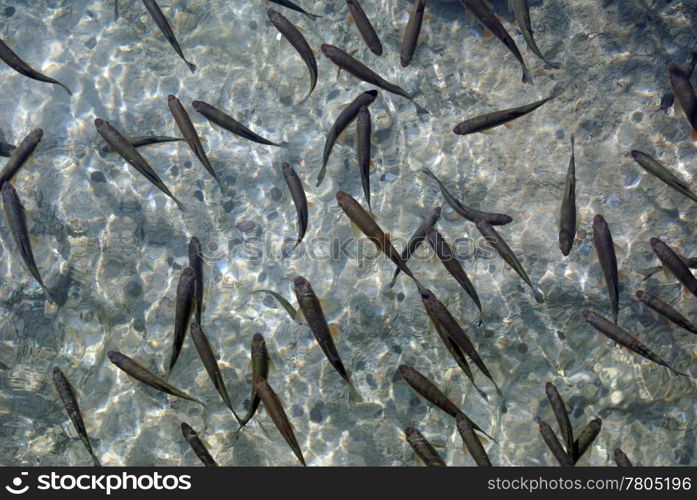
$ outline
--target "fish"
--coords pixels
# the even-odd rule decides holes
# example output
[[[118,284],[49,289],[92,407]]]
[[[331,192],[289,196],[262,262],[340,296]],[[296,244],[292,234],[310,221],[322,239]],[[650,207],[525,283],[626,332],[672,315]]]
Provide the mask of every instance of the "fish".
[[[563,88],[557,86],[548,97],[542,99],[526,105],[483,114],[464,121],[458,124],[453,128],[453,132],[458,135],[466,135],[479,132],[484,132],[496,127],[510,122],[528,114],[534,111],[549,101],[555,98],[562,93]]]
[[[242,422],[233,407],[223,379],[221,371],[209,341],[207,337],[199,324],[194,320],[191,324],[190,333],[194,344],[204,367],[215,387],[225,404],[233,414],[238,423]]]
[[[545,385],[546,394],[552,408],[560,430],[565,443],[566,453],[568,454],[572,452],[574,442],[573,431],[569,418],[568,412],[563,400],[555,387],[551,382],[547,382]]]
[[[119,9],[118,0],[114,0],[114,19],[115,21],[118,20],[119,16]]]
[[[510,223],[513,219],[509,215],[503,214],[483,212],[463,204],[453,196],[435,174],[429,168],[424,168],[420,171],[436,181],[445,200],[454,211],[467,220],[475,223],[481,220],[485,220],[491,225],[504,225]]]
[[[440,233],[434,227],[429,227],[426,231],[426,236],[428,241],[445,268],[458,283],[474,302],[481,315],[483,314],[480,300],[474,286],[452,250]]]
[[[671,90],[663,95],[660,102],[659,110],[667,112],[670,107],[674,105],[675,96]],[[697,51],[693,49],[691,59],[689,63],[683,68],[684,73],[690,78],[697,64]]]
[[[196,285],[195,283],[196,295],[196,321],[200,326],[201,322],[203,301],[203,294],[204,290],[203,281],[203,262],[201,244],[197,237],[193,236],[190,240],[188,249],[189,261],[189,266],[194,270]]]
[[[407,67],[410,63],[413,57],[420,33],[426,5],[426,0],[416,0],[416,2],[414,10],[410,17],[405,30],[400,49],[400,63],[402,67]]]
[[[446,466],[446,464],[432,445],[418,430],[413,427],[406,427],[404,430],[406,440],[416,454],[424,463],[427,467],[442,466]]]
[[[574,443],[574,448],[572,456],[573,458],[573,463],[576,464],[590,446],[600,432],[602,424],[602,420],[599,418],[591,420],[578,437]]]
[[[619,283],[617,261],[612,236],[607,223],[601,214],[596,214],[592,224],[594,243],[598,260],[600,264],[609,294],[614,323],[617,324],[618,318]]]
[[[559,242],[559,247],[563,256],[568,256],[572,248],[576,233],[577,218],[575,188],[576,189],[574,144],[575,140],[574,135],[571,135],[571,156],[567,172],[560,213]]]
[[[272,2],[282,6],[299,12],[307,17],[311,20],[314,21],[322,16],[310,13],[300,7],[296,4],[288,0],[269,0]]]
[[[151,167],[145,159],[136,149],[131,143],[130,140],[105,120],[98,118],[94,122],[96,129],[102,137],[111,147],[116,152],[128,163],[137,170],[156,187],[176,203],[180,210],[185,211],[185,207],[173,194]]]
[[[358,30],[371,52],[380,57],[383,53],[383,48],[379,38],[358,0],[346,0],[346,3],[352,16]]]
[[[73,95],[71,90],[64,84],[37,71],[31,67],[24,61],[0,38],[0,59],[17,72],[32,79],[58,85],[61,87],[71,96]]]
[[[181,430],[182,434],[187,441],[198,458],[205,466],[212,467],[218,467],[219,465],[211,455],[194,429],[188,424],[182,421],[181,426]]]
[[[318,70],[316,60],[313,51],[305,38],[302,34],[294,25],[278,12],[270,8],[266,13],[271,22],[296,50],[303,60],[308,69],[311,79],[311,83],[309,92],[301,102],[305,101],[312,93],[315,88],[317,81]]]
[[[557,62],[551,61],[544,57],[534,40],[530,17],[528,2],[527,0],[509,0],[511,9],[513,10],[516,21],[528,46],[534,54],[549,66],[556,69],[561,68],[561,64]]]
[[[236,120],[222,111],[202,101],[195,100],[192,104],[197,111],[213,123],[239,136],[260,144],[279,147],[285,147],[286,143],[274,143],[256,134]]]
[[[264,377],[260,376],[253,376],[253,383],[256,393],[260,398],[267,412],[279,431],[303,466],[307,465],[293,431],[292,426],[285,412],[279,397],[273,390]]]
[[[261,333],[255,333],[252,340],[251,349],[252,373],[252,378],[258,376],[267,379],[269,370],[269,357],[264,338]],[[247,413],[240,422],[240,428],[247,424],[255,414],[261,400],[254,387],[252,387],[252,393],[250,399],[250,405]]]
[[[570,467],[574,465],[574,461],[565,451],[558,438],[550,426],[544,421],[537,416],[536,420],[539,426],[539,429],[545,443],[562,467]]]
[[[194,269],[187,267],[182,272],[178,282],[175,306],[174,335],[173,345],[168,368],[168,374],[172,371],[180,354],[191,319],[196,307],[196,277]]]
[[[466,447],[478,466],[483,467],[490,467],[492,465],[480,440],[475,433],[470,421],[461,413],[456,416],[457,424],[457,428]]]
[[[180,57],[186,64],[193,74],[197,69],[196,65],[190,62],[186,59],[180,46],[170,26],[170,24],[164,15],[157,3],[153,0],[143,0],[144,5],[160,30]]]
[[[173,142],[185,142],[185,138],[176,137],[162,136],[158,136],[141,136],[133,137],[129,138],[129,142],[135,147],[138,148],[144,146],[155,144]],[[108,144],[104,145],[101,150],[106,153],[114,152],[113,148]]]
[[[587,322],[602,334],[631,351],[653,362],[666,367],[678,375],[688,376],[687,374],[677,371],[666,362],[655,354],[635,337],[617,325],[609,321],[594,311],[586,309],[582,311],[582,315]]]
[[[59,367],[54,367],[52,372],[54,383],[60,398],[76,431],[92,459],[94,466],[101,467],[101,463],[94,452],[90,442],[74,390],[72,386]]]
[[[31,246],[30,237],[27,226],[24,207],[23,207],[15,189],[10,182],[5,182],[2,186],[1,192],[6,219],[21,257],[27,268],[36,281],[39,283],[47,297],[52,301],[52,296],[41,277],[37,266],[35,260]]]
[[[349,376],[333,341],[331,333],[319,300],[307,279],[302,276],[297,276],[294,280],[294,291],[301,311],[316,340],[320,346],[323,352],[334,368],[347,383],[355,396],[359,395]]]
[[[11,154],[14,149],[16,149],[16,146],[11,144],[0,141],[0,156],[6,157],[10,157]]]
[[[12,152],[4,168],[0,173],[0,187],[4,183],[12,180],[15,175],[31,156],[37,147],[43,136],[43,131],[40,127],[30,132]]]
[[[544,298],[541,292],[534,287],[530,279],[515,255],[507,244],[486,220],[482,219],[476,223],[476,227],[482,235],[497,251],[501,256],[519,275],[532,290],[536,301],[539,303],[544,303]]]
[[[223,184],[213,168],[205,152],[198,135],[192,122],[189,115],[177,97],[170,94],[168,97],[168,105],[178,127],[189,146],[207,171],[211,174],[218,184],[221,190],[223,190]]]
[[[272,290],[264,289],[261,289],[250,292],[254,294],[257,293],[266,293],[273,296],[284,308],[288,313],[292,320],[296,320],[298,312],[290,303],[287,299],[286,299],[280,294]]]
[[[483,0],[460,0],[462,5],[474,15],[484,27],[488,30],[505,45],[518,61],[521,65],[523,74],[522,81],[529,84],[533,83],[532,77],[525,63],[515,42],[492,11],[487,5],[487,2]]]
[[[342,111],[332,126],[326,138],[323,153],[322,166],[318,176],[316,186],[319,186],[325,177],[327,164],[332,149],[336,141],[341,134],[357,116],[362,106],[368,106],[374,102],[379,92],[375,90],[370,90],[359,95]]]
[[[615,448],[613,453],[614,459],[618,467],[633,467],[632,463],[624,452],[619,448]]]
[[[412,102],[415,106],[418,114],[428,114],[428,111],[417,103],[410,94],[400,87],[387,81],[381,77],[371,69],[341,49],[335,46],[327,44],[321,44],[321,51],[336,65],[359,79],[379,87],[389,92],[403,97]]]
[[[371,116],[368,107],[364,105],[360,108],[356,122],[357,126],[356,135],[356,146],[358,165],[364,194],[368,207],[370,213],[372,211],[370,200],[370,168],[371,134]]]
[[[435,207],[419,225],[411,237],[407,245],[403,250],[400,256],[402,261],[406,263],[415,252],[421,243],[425,240],[427,228],[435,226],[441,214],[441,207]],[[392,279],[386,288],[392,288],[396,282],[397,277],[401,271],[401,267],[397,267],[395,271]]]
[[[668,67],[669,78],[672,90],[689,123],[692,128],[692,135],[693,139],[697,138],[697,96],[693,87],[690,82],[690,78],[676,63],[670,63]]]
[[[697,296],[697,281],[682,258],[677,254],[666,244],[660,239],[654,237],[650,239],[650,244],[654,252],[658,257],[661,262],[693,295]]]
[[[289,254],[300,244],[307,230],[309,217],[308,212],[308,205],[306,195],[301,180],[292,166],[287,163],[283,163],[282,168],[284,178],[289,190],[296,209],[298,221],[298,235],[295,243],[292,249],[287,253]]]
[[[658,297],[650,294],[642,290],[636,291],[636,297],[642,302],[652,309],[668,319],[680,327],[694,334],[697,334],[697,326],[694,325],[678,311],[667,303]]]
[[[675,175],[662,164],[646,153],[633,149],[630,153],[632,157],[642,168],[662,181],[666,184],[693,201],[697,201],[697,195],[692,192],[686,182]]]
[[[153,373],[135,360],[117,351],[108,351],[107,356],[111,362],[128,375],[136,380],[157,390],[173,396],[188,400],[200,404],[205,407],[205,405],[199,400],[178,389],[159,376]]]

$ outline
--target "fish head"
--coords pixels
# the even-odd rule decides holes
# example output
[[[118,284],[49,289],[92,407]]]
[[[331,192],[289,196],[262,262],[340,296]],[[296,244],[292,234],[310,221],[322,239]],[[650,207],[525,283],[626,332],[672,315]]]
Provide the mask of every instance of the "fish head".
[[[121,353],[117,351],[107,351],[107,356],[112,363],[117,364],[127,358],[126,357],[126,356]]]

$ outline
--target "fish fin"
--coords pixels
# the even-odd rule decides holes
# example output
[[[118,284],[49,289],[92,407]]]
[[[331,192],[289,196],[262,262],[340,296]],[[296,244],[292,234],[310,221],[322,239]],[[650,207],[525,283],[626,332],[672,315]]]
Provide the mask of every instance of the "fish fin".
[[[423,21],[424,20],[428,21],[432,19],[432,15],[429,13],[425,13],[423,17]]]
[[[613,242],[613,245],[616,255],[623,258],[626,256],[626,252],[623,246],[618,245],[616,242]]]
[[[342,145],[345,144],[346,140],[346,134],[347,133],[343,132],[338,136],[337,141],[338,143]]]
[[[348,14],[346,18],[347,23],[348,22],[352,22],[354,21],[352,15],[350,14]]]
[[[488,39],[492,37],[493,35],[493,33],[487,28],[485,28],[483,32],[483,37],[484,39]]]
[[[510,130],[513,129],[513,124],[511,124],[510,122],[508,123],[503,124],[504,126],[505,127]]]
[[[207,139],[204,137],[199,136],[198,138],[200,142],[204,143],[207,142]]]
[[[268,356],[268,364],[270,372],[273,368],[273,370],[277,370],[277,368],[276,364],[271,356]]]
[[[301,308],[298,308],[298,309],[296,312],[295,320],[299,323],[303,323],[304,321],[304,317],[303,312]]]
[[[487,135],[491,135],[495,133],[494,129],[492,128],[488,129],[486,129],[478,131],[479,133]]]
[[[599,280],[599,287],[601,288],[605,288],[606,286],[606,282],[604,278],[601,278],[600,282]]]
[[[354,222],[352,220],[351,224],[352,232],[355,237],[359,238],[363,236],[363,234],[362,232]]]
[[[533,79],[531,74],[528,68],[523,64],[523,73],[522,82],[528,84],[534,84]]]
[[[336,312],[340,308],[340,304],[337,301],[325,299],[319,299],[320,306],[325,315],[330,315]]]
[[[369,163],[369,170],[371,173],[375,171],[375,164],[373,160],[371,159]]]
[[[38,245],[40,241],[36,236],[31,235],[30,234],[29,239],[32,245]]]
[[[697,141],[697,131],[693,129],[691,131],[691,138],[693,141]]]
[[[338,337],[340,332],[338,327],[336,325],[332,324],[330,324],[329,327],[330,334],[331,334],[333,338],[337,338]]]

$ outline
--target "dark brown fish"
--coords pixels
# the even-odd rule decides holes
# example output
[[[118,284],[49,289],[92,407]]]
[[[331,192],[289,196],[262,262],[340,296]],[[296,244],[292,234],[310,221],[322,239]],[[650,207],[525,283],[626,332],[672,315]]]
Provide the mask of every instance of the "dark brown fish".
[[[205,405],[199,400],[178,389],[159,376],[151,372],[140,363],[121,353],[116,351],[108,351],[107,356],[111,362],[131,377],[142,383],[167,394],[195,402],[200,404],[205,407]]]
[[[531,24],[528,2],[527,0],[510,0],[509,4],[514,13],[516,21],[530,50],[538,57],[548,65],[553,68],[557,69],[561,67],[560,63],[551,61],[544,57],[537,45],[533,37],[533,32]]]
[[[296,209],[298,221],[298,235],[295,244],[288,254],[294,250],[301,242],[307,230],[309,217],[308,212],[308,204],[302,182],[291,165],[287,163],[283,163],[282,169],[284,178],[289,190]]]
[[[693,87],[690,82],[690,78],[676,63],[670,63],[668,69],[669,78],[672,89],[675,96],[682,109],[684,114],[692,128],[692,137],[697,139],[697,96]]]
[[[181,425],[181,432],[191,447],[194,452],[204,465],[210,467],[218,467],[218,463],[213,458],[193,428],[189,424],[182,422]]]
[[[686,374],[678,371],[671,367],[670,365],[655,354],[635,337],[617,325],[609,321],[594,311],[590,310],[583,310],[582,315],[586,321],[603,334],[629,350],[638,354],[643,357],[668,368],[678,375],[689,376]]]
[[[323,16],[318,15],[308,12],[289,0],[269,0],[272,2],[282,6],[299,12],[307,17],[313,21]]]
[[[400,63],[403,67],[407,67],[410,63],[413,57],[420,33],[426,5],[426,0],[416,0],[415,8],[408,21],[400,49]]]
[[[416,429],[412,427],[408,427],[404,429],[405,436],[407,441],[414,451],[417,456],[423,461],[425,465],[429,467],[440,466],[446,466],[446,464],[429,441]]]
[[[616,256],[612,236],[607,223],[601,214],[596,214],[594,218],[592,227],[593,231],[594,243],[598,260],[604,277],[610,298],[611,307],[614,323],[617,324],[618,318],[619,282]]]
[[[9,66],[19,73],[30,78],[35,80],[60,85],[70,95],[72,96],[72,92],[66,85],[35,70],[24,61],[0,38],[0,59],[4,61]]]
[[[252,371],[252,379],[258,376],[267,379],[269,370],[269,357],[264,338],[260,333],[255,333],[252,340],[251,349]],[[261,400],[254,387],[252,387],[252,393],[250,399],[250,405],[246,415],[242,419],[240,423],[240,428],[247,424],[254,415],[258,407]]]
[[[670,107],[674,104],[675,97],[671,89],[662,96],[660,103],[660,110],[667,112]],[[697,64],[697,51],[693,50],[692,52],[692,56],[689,63],[683,68],[684,73],[690,78]]]
[[[196,291],[196,322],[201,324],[204,286],[203,285],[203,256],[200,242],[198,238],[194,236],[190,240],[188,249],[189,261],[189,265],[194,271],[196,283],[195,287]]]
[[[632,150],[631,155],[636,162],[645,170],[659,179],[669,186],[688,198],[697,202],[697,195],[691,191],[686,182],[675,175],[662,164],[646,153],[636,150]]]
[[[565,451],[557,436],[548,424],[538,417],[536,419],[539,426],[539,429],[544,441],[559,463],[560,466],[565,467],[570,467],[574,465],[574,461],[572,459]]]
[[[326,138],[323,153],[322,166],[318,176],[316,186],[319,186],[325,177],[327,164],[331,152],[336,141],[341,134],[357,116],[362,106],[368,106],[374,102],[378,94],[377,90],[373,90],[364,92],[354,99],[340,114],[332,126]]]
[[[475,433],[470,420],[465,417],[461,412],[456,418],[457,422],[457,428],[463,441],[469,452],[479,467],[488,467],[492,466],[487,454],[479,438]]]
[[[627,456],[620,448],[616,448],[613,453],[614,459],[618,467],[632,467],[633,465]]]
[[[658,297],[650,294],[642,290],[636,291],[636,297],[642,302],[652,309],[684,329],[692,333],[697,334],[697,326],[693,325],[690,321],[674,308]]]
[[[53,367],[53,380],[60,398],[76,431],[91,457],[95,466],[100,467],[101,465],[92,448],[81,413],[73,387],[58,367]]]
[[[358,164],[364,195],[370,212],[372,213],[370,198],[370,185],[371,129],[371,116],[368,107],[364,105],[360,108],[356,122],[357,126],[356,135],[356,147]]]
[[[441,207],[435,207],[429,214],[420,224],[412,235],[407,245],[403,250],[400,256],[403,262],[406,263],[415,252],[421,243],[425,240],[427,228],[435,226],[441,214]],[[392,288],[396,281],[397,277],[401,271],[401,267],[396,267],[393,278],[387,287]]]
[[[662,263],[693,295],[697,296],[697,281],[682,258],[677,254],[666,244],[661,240],[655,237],[650,240],[651,247]]]
[[[7,181],[11,181],[19,169],[23,166],[33,153],[41,140],[43,136],[43,129],[37,128],[28,134],[12,152],[5,166],[0,174],[0,186]]]
[[[174,201],[181,210],[185,210],[184,206],[171,192],[151,167],[145,159],[136,149],[131,143],[129,139],[104,120],[97,118],[94,122],[97,130],[102,137],[111,147],[116,152],[128,163],[141,173],[147,179],[155,186]]]
[[[574,145],[575,141],[574,135],[571,135],[571,156],[568,168],[562,200],[560,215],[559,242],[559,248],[564,256],[568,256],[572,248],[576,233],[577,216],[575,192],[576,185]]]
[[[568,412],[563,400],[555,387],[551,382],[547,382],[545,386],[546,394],[552,408],[560,430],[565,442],[566,453],[569,454],[572,452],[574,440],[572,427],[569,418]]]
[[[213,123],[235,134],[251,141],[266,145],[281,147],[285,147],[286,143],[274,143],[256,134],[229,115],[205,102],[196,100],[192,104],[197,111]]]
[[[261,289],[250,292],[253,293],[266,293],[270,295],[276,299],[284,308],[292,319],[295,321],[297,320],[297,311],[287,299],[280,294],[272,290],[266,289]]]
[[[383,51],[383,48],[379,38],[362,7],[357,0],[345,0],[350,11],[354,21],[362,37],[372,53],[378,56],[382,55]]]
[[[174,49],[175,51],[187,65],[193,74],[196,70],[196,65],[187,61],[179,44],[170,26],[169,22],[164,15],[157,3],[153,0],[143,0],[143,3],[158,27]]]
[[[599,417],[591,421],[581,433],[575,441],[572,457],[575,465],[591,445],[601,430],[602,421]]]
[[[254,375],[253,384],[256,392],[259,396],[267,412],[276,426],[303,466],[307,465],[306,464],[298,443],[289,420],[284,410],[280,399],[263,377]]]
[[[144,146],[162,143],[175,142],[183,142],[187,141],[183,138],[164,136],[139,136],[128,138],[132,145],[137,148]],[[113,148],[108,144],[107,144],[102,147],[102,151],[106,153],[114,152]]]
[[[194,269],[190,267],[186,267],[182,272],[179,279],[177,290],[175,306],[174,337],[173,346],[168,368],[168,373],[170,373],[174,367],[181,351],[186,334],[196,307],[196,277]]]

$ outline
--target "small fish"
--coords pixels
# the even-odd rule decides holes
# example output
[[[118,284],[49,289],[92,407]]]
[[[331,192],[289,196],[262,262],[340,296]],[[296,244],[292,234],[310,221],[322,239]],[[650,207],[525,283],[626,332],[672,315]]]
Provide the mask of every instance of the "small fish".
[[[678,375],[689,376],[686,374],[678,371],[671,367],[670,365],[655,354],[635,337],[617,325],[609,321],[594,311],[590,310],[583,310],[582,315],[586,321],[594,327],[598,331],[627,349],[638,354],[643,357],[658,364],[666,367]]]
[[[546,394],[552,408],[560,430],[565,442],[566,449],[566,453],[569,454],[572,452],[574,440],[572,427],[569,418],[567,410],[563,400],[555,387],[551,382],[547,382],[545,386]]]
[[[663,95],[661,99],[660,104],[659,110],[665,111],[667,113],[669,108],[674,104],[675,97],[671,89]],[[684,73],[690,78],[697,64],[697,51],[693,50],[691,59],[689,63],[683,68]]]
[[[379,38],[358,0],[346,0],[347,5],[359,32],[372,53],[378,56],[381,56],[383,52],[383,48]]]
[[[513,252],[507,244],[494,229],[489,223],[482,219],[475,224],[479,231],[486,239],[497,251],[501,256],[519,275],[531,289],[533,292],[535,300],[539,303],[543,303],[544,299],[540,291],[535,288],[527,274]]]
[[[514,108],[507,109],[484,114],[464,121],[454,127],[453,132],[458,135],[466,135],[478,132],[483,132],[488,130],[515,120],[532,112],[551,100],[557,97],[564,90],[559,86],[547,97],[529,104]]]
[[[694,325],[678,311],[658,297],[652,295],[642,290],[636,291],[636,297],[642,302],[652,309],[684,329],[692,333],[697,334],[697,326]]]
[[[283,163],[282,169],[284,178],[292,197],[296,209],[298,221],[298,236],[295,244],[288,254],[292,252],[301,242],[307,230],[309,216],[308,213],[308,204],[302,182],[291,165],[287,163]]]
[[[185,142],[184,138],[164,136],[140,136],[128,138],[130,143],[137,148],[144,146],[155,144],[173,142]],[[113,148],[108,144],[104,145],[101,150],[106,153],[110,153],[114,152]]]
[[[573,463],[576,464],[593,442],[601,430],[602,421],[599,417],[591,421],[581,433],[574,443],[573,458]]]
[[[510,6],[514,13],[516,21],[528,46],[534,54],[549,66],[558,70],[561,66],[560,63],[551,61],[545,58],[541,52],[533,38],[533,32],[531,24],[528,2],[527,0],[510,0]]]
[[[301,13],[313,21],[317,19],[322,17],[322,16],[310,13],[300,7],[294,3],[288,0],[269,0],[272,2],[282,6],[296,11]]]
[[[273,296],[284,308],[288,313],[292,320],[296,320],[298,312],[290,303],[287,299],[286,299],[280,294],[272,290],[264,289],[260,289],[250,292],[253,293],[266,293]]]
[[[253,385],[257,395],[259,396],[267,412],[283,437],[304,467],[306,464],[298,443],[293,432],[292,426],[284,410],[280,399],[267,382],[266,379],[260,376],[253,376]]]
[[[195,402],[200,404],[205,407],[205,405],[199,400],[178,389],[170,384],[164,379],[153,373],[138,362],[127,356],[117,351],[108,351],[107,356],[111,362],[131,377],[142,383],[167,394]]]
[[[649,173],[655,176],[666,184],[690,199],[697,202],[697,195],[692,192],[686,182],[676,176],[661,163],[646,153],[636,150],[632,150],[631,155],[636,162]]]
[[[651,247],[662,263],[693,295],[697,296],[697,281],[682,258],[677,254],[666,244],[661,240],[655,237],[650,240]]]
[[[481,316],[482,312],[481,303],[473,284],[450,247],[440,233],[435,228],[431,227],[426,230],[426,237],[439,259],[447,270],[474,302],[478,309]]]
[[[299,30],[283,16],[278,12],[272,9],[268,9],[267,14],[270,21],[289,42],[294,47],[305,63],[310,74],[311,80],[310,90],[305,98],[301,102],[306,100],[311,94],[316,86],[318,71],[316,60],[313,51],[305,38]]]
[[[223,188],[222,183],[209,161],[193,124],[189,115],[177,97],[170,94],[168,97],[168,105],[178,127],[189,146],[207,171],[214,177],[222,192]]]
[[[602,215],[596,214],[594,218],[592,227],[593,231],[594,243],[598,260],[600,264],[609,294],[614,323],[617,324],[618,318],[619,283],[617,263],[613,240],[609,227]]]
[[[116,152],[128,163],[141,173],[148,180],[176,203],[180,210],[184,211],[185,207],[171,192],[145,159],[136,149],[131,143],[129,139],[104,120],[97,118],[94,122],[97,130],[102,137],[111,147]]]
[[[684,114],[692,128],[692,134],[693,138],[697,138],[697,96],[693,87],[690,82],[690,78],[676,63],[670,63],[668,68],[669,78],[672,90],[677,99]]]
[[[265,379],[268,377],[269,367],[269,357],[264,338],[260,333],[255,333],[252,340],[251,349],[252,371],[252,378],[259,376]],[[252,387],[252,393],[250,399],[250,405],[247,413],[240,422],[240,428],[247,424],[254,415],[258,407],[261,400],[254,387]]]
[[[51,294],[41,278],[31,247],[30,237],[27,226],[24,209],[14,187],[8,181],[1,185],[3,186],[1,191],[6,219],[23,261],[35,280],[39,283],[47,297],[51,300]]]
[[[370,173],[371,129],[371,116],[368,107],[364,105],[360,108],[356,122],[357,126],[356,135],[356,142],[357,158],[364,195],[368,206],[369,212],[372,212],[370,200]]]
[[[429,168],[424,168],[420,171],[436,181],[444,198],[450,207],[457,213],[464,218],[475,223],[481,220],[485,220],[491,225],[504,225],[513,221],[509,215],[503,214],[483,212],[465,205],[458,200],[446,189],[444,185]]]
[[[58,367],[53,367],[53,380],[58,393],[71,421],[81,440],[85,446],[93,461],[95,467],[102,467],[92,448],[73,387]]]
[[[191,324],[190,333],[194,344],[204,367],[215,387],[225,404],[231,411],[240,425],[242,422],[233,407],[223,379],[221,371],[209,341],[207,337],[199,324],[194,320]]]
[[[193,74],[196,70],[196,65],[187,61],[179,44],[171,28],[169,23],[157,3],[153,0],[143,0],[144,5],[159,28],[176,52],[187,65]]]
[[[332,126],[326,138],[323,153],[322,167],[318,176],[316,186],[319,186],[323,180],[326,173],[326,169],[328,160],[333,147],[336,141],[341,134],[357,116],[362,106],[368,106],[374,102],[378,94],[377,90],[372,90],[363,93],[358,96],[342,111]]]
[[[571,137],[571,156],[568,168],[562,200],[560,215],[559,242],[559,248],[564,256],[568,256],[572,248],[576,233],[577,216],[575,191],[576,187],[574,145],[575,139],[573,134]]]
[[[416,107],[418,114],[427,114],[428,111],[415,102],[412,96],[400,87],[385,80],[367,66],[339,48],[328,44],[321,44],[321,51],[336,65],[359,79],[371,84],[375,85],[387,91],[403,97],[411,101]]]
[[[522,82],[532,84],[532,78],[515,43],[515,42],[488,6],[486,0],[460,0],[463,6],[467,9],[478,19],[480,23],[503,43],[520,63],[522,67],[523,75]]]
[[[619,448],[615,448],[613,453],[614,459],[618,467],[633,467],[633,465],[625,453]]]
[[[266,145],[280,147],[284,147],[286,143],[276,144],[256,134],[236,120],[222,111],[202,101],[195,100],[192,104],[197,111],[213,123],[235,134],[251,141]]]
[[[492,466],[487,454],[479,438],[475,433],[470,421],[461,413],[456,416],[457,424],[457,428],[466,447],[478,466],[483,467],[488,467]]]
[[[19,73],[30,78],[35,80],[59,85],[70,95],[72,96],[72,92],[66,85],[37,71],[32,68],[24,61],[0,38],[0,58],[9,66]]]
[[[539,429],[545,443],[562,467],[570,467],[574,465],[574,461],[565,451],[558,438],[550,426],[544,421],[538,417],[536,419],[539,426]]]
[[[405,436],[408,443],[414,451],[417,456],[423,461],[425,465],[429,467],[440,466],[446,466],[446,464],[429,441],[416,429],[412,427],[408,427],[404,429]]]
[[[168,368],[168,374],[172,371],[180,354],[191,319],[196,307],[196,277],[194,269],[187,267],[181,273],[178,283],[175,305],[174,338],[172,350]]]
[[[10,157],[13,150],[16,149],[16,146],[11,144],[0,141],[0,156],[6,157]]]
[[[427,228],[435,226],[441,214],[441,207],[435,207],[429,214],[420,224],[412,235],[407,245],[402,252],[400,256],[402,260],[405,264],[415,252],[421,243],[425,240]],[[396,281],[397,277],[401,271],[401,267],[396,267],[392,280],[387,287],[392,288]]]
[[[188,424],[182,421],[181,426],[181,430],[182,434],[189,444],[196,455],[206,467],[218,467],[218,464],[211,455],[194,429]]]
[[[400,49],[400,63],[402,67],[407,67],[410,63],[413,57],[420,33],[426,5],[426,0],[416,0],[416,4],[413,12],[410,17],[405,30]]]
[[[194,271],[196,282],[195,286],[196,292],[196,321],[200,326],[201,322],[203,301],[203,294],[204,290],[203,281],[203,262],[201,245],[199,239],[195,236],[190,239],[188,250],[189,260],[189,267],[193,269]]]
[[[12,180],[15,175],[31,156],[37,147],[43,136],[43,129],[37,128],[28,134],[12,152],[5,166],[0,174],[0,187],[4,183]]]
[[[119,9],[118,0],[114,0],[114,19],[115,21],[118,20],[119,16]]]

